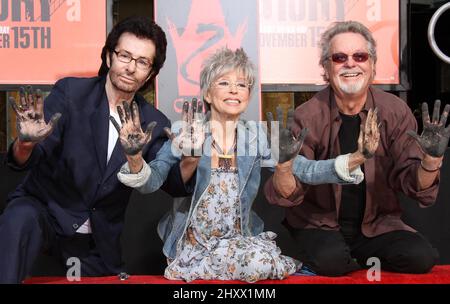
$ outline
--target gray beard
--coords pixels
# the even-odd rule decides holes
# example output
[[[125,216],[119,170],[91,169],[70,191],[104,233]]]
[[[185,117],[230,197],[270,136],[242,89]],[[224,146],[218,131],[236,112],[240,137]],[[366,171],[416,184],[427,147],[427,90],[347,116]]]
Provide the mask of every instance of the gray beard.
[[[354,94],[360,91],[362,88],[364,84],[364,79],[361,79],[361,80],[354,84],[346,84],[342,83],[339,79],[339,87],[344,93],[349,94]]]

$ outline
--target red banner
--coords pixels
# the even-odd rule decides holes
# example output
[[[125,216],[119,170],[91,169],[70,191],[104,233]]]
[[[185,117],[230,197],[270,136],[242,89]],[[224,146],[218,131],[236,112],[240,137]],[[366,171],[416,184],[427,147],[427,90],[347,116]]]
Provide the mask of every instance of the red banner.
[[[27,0],[23,1],[11,0],[0,0],[0,84],[52,84],[58,79],[65,76],[95,76],[101,64],[100,54],[106,37],[106,0]]]
[[[362,22],[371,30],[377,43],[377,53],[378,57],[375,83],[384,84],[399,84],[399,0],[263,0],[259,0],[260,6],[260,29],[261,83],[266,84],[323,84],[322,71],[319,65],[319,51],[318,44],[321,34],[333,21],[353,20]]]

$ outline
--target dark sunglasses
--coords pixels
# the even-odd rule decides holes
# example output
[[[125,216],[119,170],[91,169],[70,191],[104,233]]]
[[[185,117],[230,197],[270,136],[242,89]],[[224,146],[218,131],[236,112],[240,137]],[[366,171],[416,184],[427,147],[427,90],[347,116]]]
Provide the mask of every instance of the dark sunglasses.
[[[366,62],[370,56],[367,52],[357,52],[351,55],[354,61],[359,63]],[[347,62],[348,60],[349,55],[348,55],[344,53],[335,53],[331,55],[331,60],[336,63],[342,63],[340,64]]]

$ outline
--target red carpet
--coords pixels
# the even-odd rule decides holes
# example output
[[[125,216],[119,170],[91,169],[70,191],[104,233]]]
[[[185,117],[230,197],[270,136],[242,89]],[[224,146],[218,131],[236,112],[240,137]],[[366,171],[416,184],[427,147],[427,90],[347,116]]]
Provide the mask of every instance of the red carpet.
[[[358,271],[346,276],[338,277],[306,276],[291,276],[284,280],[267,280],[258,282],[258,284],[450,284],[450,265],[440,265],[434,267],[430,273],[426,274],[417,275],[382,272],[380,281],[369,282],[367,279],[365,270]],[[35,277],[25,280],[25,284],[68,284],[72,283],[83,284],[185,284],[181,281],[171,281],[166,279],[162,276],[152,276],[130,275],[129,279],[121,282],[117,276],[103,277],[84,277],[78,282],[70,282],[64,277]],[[189,284],[245,284],[244,282],[236,281],[210,281],[196,280]]]

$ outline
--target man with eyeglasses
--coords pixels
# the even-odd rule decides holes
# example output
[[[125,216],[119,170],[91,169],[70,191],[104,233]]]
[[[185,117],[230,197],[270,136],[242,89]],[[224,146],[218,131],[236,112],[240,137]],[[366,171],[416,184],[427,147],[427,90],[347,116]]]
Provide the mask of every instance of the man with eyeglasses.
[[[296,183],[289,171],[285,174],[276,174],[265,184],[265,194],[270,202],[287,207],[284,224],[296,242],[296,257],[316,274],[328,276],[340,276],[362,267],[367,267],[367,260],[372,257],[379,258],[383,270],[406,273],[426,273],[434,266],[438,253],[423,236],[401,220],[402,210],[396,193],[400,192],[418,201],[422,207],[431,206],[436,199],[439,183],[439,172],[450,134],[450,127],[445,128],[446,121],[450,106],[446,106],[439,121],[440,103],[435,103],[432,122],[429,117],[427,104],[423,105],[424,130],[421,136],[417,135],[417,123],[407,104],[397,97],[372,86],[377,58],[375,41],[367,28],[359,22],[346,21],[336,23],[323,33],[321,40],[321,54],[320,63],[324,70],[324,78],[330,85],[295,110],[294,134],[307,126],[309,133],[300,152],[307,158],[318,160],[328,159],[355,150],[358,145],[358,136],[364,127],[369,109],[374,109],[380,123],[380,143],[374,155],[363,153],[366,160],[363,167],[366,181],[358,185],[325,185],[309,186]]]
[[[162,67],[166,57],[166,36],[160,27],[148,18],[132,17],[118,23],[108,35],[101,54],[102,64],[96,78],[65,78],[58,81],[44,102],[41,92],[34,92],[30,89],[22,90],[19,105],[13,99],[11,103],[17,115],[19,136],[10,147],[7,160],[10,167],[17,170],[30,170],[23,183],[7,198],[9,203],[0,218],[0,283],[19,283],[29,274],[39,253],[45,250],[60,257],[64,266],[73,269],[71,275],[100,276],[122,273],[123,267],[120,244],[125,212],[132,189],[125,186],[118,181],[117,174],[120,168],[127,160],[118,138],[118,134],[110,119],[110,115],[120,122],[118,111],[124,111],[127,115],[139,113],[138,125],[132,125],[138,129],[136,138],[126,139],[145,147],[141,153],[146,162],[152,160],[167,139],[163,129],[171,126],[168,118],[149,104],[136,92],[149,86]],[[169,175],[169,179],[162,188],[173,196],[185,196],[189,194],[181,177],[179,165],[174,165]],[[77,272],[76,265],[82,266]]]

